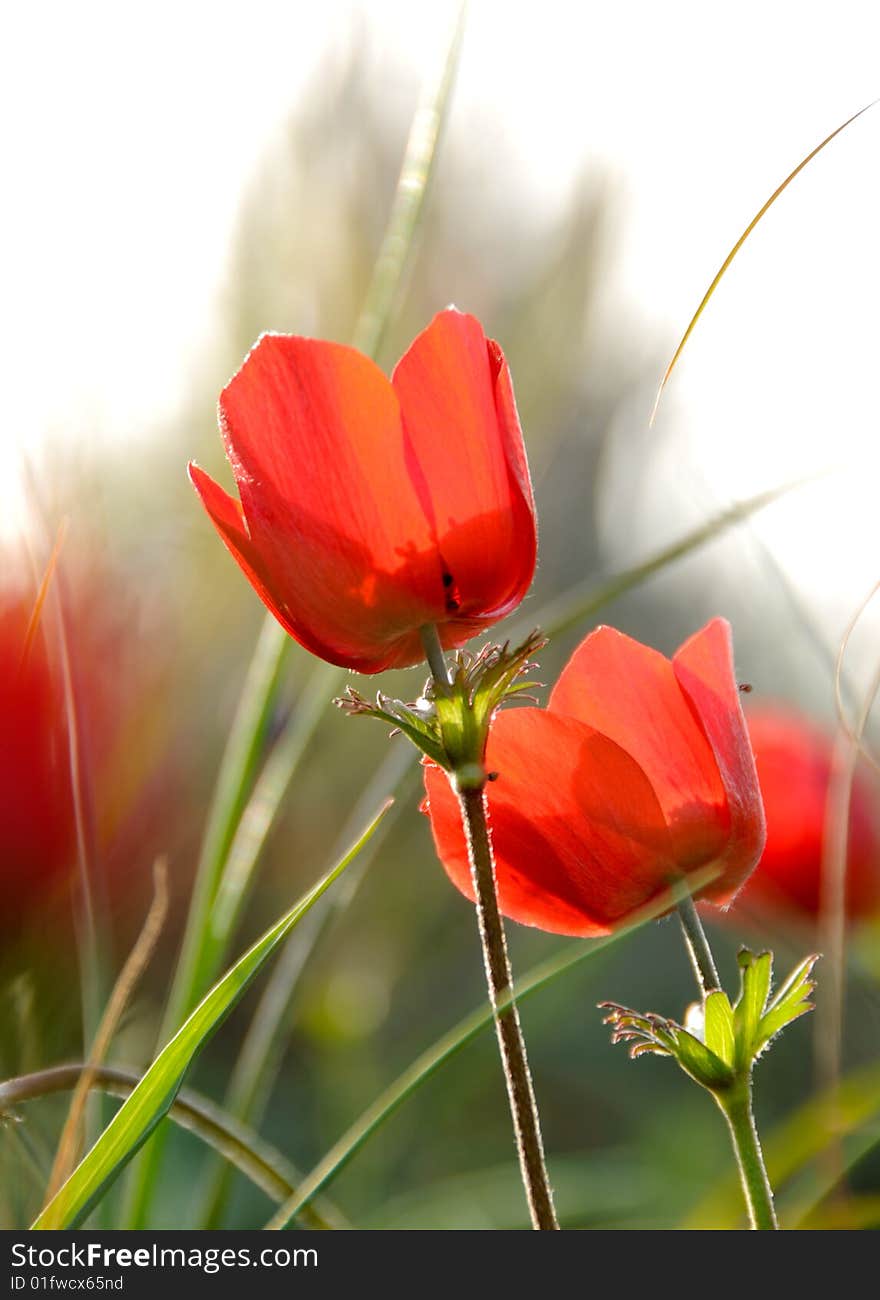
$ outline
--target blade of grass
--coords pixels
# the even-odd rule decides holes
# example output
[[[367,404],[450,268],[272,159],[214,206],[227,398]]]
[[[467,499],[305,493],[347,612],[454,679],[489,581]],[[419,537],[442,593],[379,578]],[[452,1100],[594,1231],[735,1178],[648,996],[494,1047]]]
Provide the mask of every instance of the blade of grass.
[[[440,61],[437,74],[426,81],[413,118],[386,229],[353,338],[353,345],[375,359],[379,358],[385,333],[396,302],[403,291],[434,169],[438,148],[447,117],[459,61],[466,20],[467,3],[463,1],[459,6],[449,42]]]
[[[25,666],[39,628],[43,610],[64,540],[68,522],[66,516],[59,524],[52,550],[43,572],[28,622],[19,665],[19,672]]]
[[[81,728],[80,692],[69,633],[68,603],[60,558],[61,545],[66,531],[66,521],[61,521],[47,563],[40,567],[33,550],[30,557],[37,581],[38,592],[27,635],[28,649],[48,603],[51,620],[51,634],[57,652],[66,729],[66,744],[76,849],[76,872],[73,890],[73,912],[80,971],[83,1041],[86,1052],[97,1029],[102,1005],[103,979],[102,939],[99,933],[95,895],[98,880],[94,822],[94,799]],[[34,517],[38,521],[47,546],[50,533],[46,512],[35,476],[27,465],[26,483]]]
[[[159,1043],[173,1034],[207,985],[197,983],[204,968],[203,951],[209,930],[212,910],[232,842],[259,764],[289,642],[286,632],[267,614],[248,670],[236,714],[228,737],[208,815],[181,949],[160,1030]],[[160,1132],[146,1151],[130,1182],[123,1218],[129,1228],[145,1228],[162,1154],[164,1135]]]
[[[867,689],[853,736],[848,738],[840,734],[835,749],[825,811],[818,930],[821,949],[824,955],[823,978],[816,1001],[816,1022],[813,1027],[814,1055],[818,1085],[834,1099],[839,1086],[842,1059],[844,1009],[846,990],[846,896],[851,807],[854,783],[863,737],[880,688],[880,670],[878,666]],[[835,1183],[845,1167],[841,1138],[832,1138],[822,1155],[830,1179]]]
[[[286,1046],[288,1019],[300,976],[321,938],[350,905],[371,862],[402,809],[408,784],[406,777],[415,774],[417,753],[411,745],[396,744],[363,792],[331,852],[331,859],[338,855],[339,845],[349,843],[353,827],[361,825],[368,809],[393,794],[396,803],[360,859],[338,887],[319,904],[286,945],[268,979],[237,1059],[224,1101],[225,1111],[253,1127],[259,1126],[279,1072]],[[234,1173],[229,1165],[220,1165],[208,1183],[200,1225],[206,1229],[220,1228]]]
[[[195,988],[207,987],[217,974],[248,896],[255,868],[284,797],[317,726],[330,707],[333,688],[339,677],[339,669],[319,661],[298,698],[295,711],[270,753],[254,785],[252,793],[243,811],[228,849],[203,939],[195,972]]]
[[[528,626],[539,625],[548,637],[557,636],[580,624],[669,565],[697,550],[727,530],[811,480],[803,479],[775,487],[729,507],[715,515],[645,561],[597,583],[594,578],[576,585],[544,605]],[[515,627],[509,636],[513,643],[526,631],[524,623]]]
[[[861,753],[876,770],[880,770],[880,764],[864,743],[862,735],[858,735],[848,718],[844,695],[844,664],[851,639],[859,622],[880,589],[880,582],[874,584],[866,596],[860,603],[847,625],[841,640],[834,666],[834,682],[835,702],[840,725],[849,740],[857,744]]]
[[[270,1230],[280,1230],[335,1178],[368,1140],[401,1105],[480,1033],[495,1023],[491,1006],[486,1002],[448,1031],[404,1070],[359,1117],[325,1155],[302,1183],[296,1196],[289,1199],[265,1226]],[[567,945],[560,954],[532,969],[501,1001],[502,1010],[515,999],[518,1005],[568,971],[595,956],[669,910],[672,901],[706,884],[718,872],[708,870],[692,874],[686,889],[670,890],[647,906],[633,913],[628,923],[606,938]]]
[[[771,207],[803,169],[829,144],[850,125],[880,101],[875,99],[840,124],[801,160],[764,203],[746,227],[727,255],[705,293],[678,344],[662,378],[655,400],[649,423],[653,425],[660,401],[669,379],[700,318],[723,277],[747,239]]]
[[[282,668],[288,636],[276,621],[269,616],[263,625],[222,759],[216,787],[209,812],[180,956],[162,1024],[161,1038],[174,1032],[199,993],[198,977],[202,961],[202,947],[225,863],[257,769]]]
[[[101,874],[95,826],[95,803],[92,776],[83,731],[82,693],[78,665],[71,646],[68,594],[61,561],[55,561],[55,581],[50,592],[61,675],[67,734],[67,749],[76,843],[76,882],[73,893],[74,926],[79,956],[84,1050],[88,1051],[98,1031],[107,983],[107,938],[103,910],[96,902],[102,902],[104,880]],[[86,1107],[86,1141],[92,1141],[105,1120],[100,1104]]]
[[[167,1044],[83,1160],[32,1225],[35,1230],[78,1227],[168,1111],[193,1060],[216,1031],[273,954],[315,902],[355,858],[391,805],[389,801],[379,812],[352,848],[300,901],[274,924],[218,981]]]
[[[280,1152],[198,1092],[182,1088],[168,1111],[168,1118],[178,1126],[192,1133],[236,1168],[272,1200],[279,1203],[294,1193],[301,1176],[295,1168]],[[133,1071],[87,1062],[57,1066],[0,1082],[0,1116],[11,1116],[12,1110],[22,1103],[58,1093],[78,1089],[86,1080],[88,1088],[125,1100],[141,1082],[141,1076]],[[348,1226],[335,1206],[326,1201],[309,1209],[303,1217],[303,1226],[321,1229]],[[40,1168],[40,1183],[44,1175]]]

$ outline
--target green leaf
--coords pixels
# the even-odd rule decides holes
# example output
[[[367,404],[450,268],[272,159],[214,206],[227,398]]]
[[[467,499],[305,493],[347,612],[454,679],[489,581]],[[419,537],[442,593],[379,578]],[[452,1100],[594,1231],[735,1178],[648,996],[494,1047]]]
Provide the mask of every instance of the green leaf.
[[[704,1009],[705,1023],[704,1033],[706,1047],[728,1066],[734,1066],[735,1044],[733,1012],[726,994],[720,990],[715,990],[706,997]]]
[[[169,1110],[194,1059],[237,1003],[264,965],[301,919],[363,848],[392,803],[388,800],[349,852],[291,909],[265,933],[211,989],[153,1063],[91,1150],[33,1224],[35,1230],[77,1227]]]
[[[675,1046],[674,1055],[683,1069],[700,1084],[710,1089],[724,1087],[733,1081],[733,1071],[723,1058],[686,1030],[679,1028],[675,1036]]]
[[[742,949],[738,955],[741,974],[741,992],[734,1009],[734,1023],[736,1043],[736,1064],[739,1069],[747,1069],[756,1056],[758,1036],[761,1019],[764,1014],[772,978],[772,953],[765,952],[757,956],[747,949]]]
[[[810,977],[819,955],[811,955],[803,960],[790,975],[768,1007],[766,1013],[762,1016],[757,1038],[757,1051],[762,1050],[779,1031],[788,1024],[814,1008],[809,999],[815,987],[815,983]]]

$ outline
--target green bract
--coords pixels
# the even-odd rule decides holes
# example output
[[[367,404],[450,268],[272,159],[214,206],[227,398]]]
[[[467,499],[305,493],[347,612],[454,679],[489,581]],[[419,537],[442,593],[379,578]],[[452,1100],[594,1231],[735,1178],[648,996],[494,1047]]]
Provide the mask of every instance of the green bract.
[[[475,654],[461,649],[452,657],[447,684],[430,679],[422,697],[414,703],[407,704],[378,692],[373,705],[350,686],[337,704],[350,715],[361,714],[378,718],[404,734],[432,761],[454,775],[458,789],[480,789],[487,779],[484,758],[491,720],[496,711],[505,701],[530,689],[536,684],[519,679],[532,667],[531,657],[546,643],[541,633],[535,630],[517,649],[489,644]]]
[[[632,1058],[648,1053],[675,1058],[683,1070],[709,1091],[719,1094],[749,1078],[754,1063],[777,1033],[788,1024],[813,1008],[809,999],[815,985],[810,975],[818,956],[808,956],[795,968],[771,1000],[772,954],[768,952],[757,955],[743,948],[738,957],[741,974],[741,991],[733,1007],[724,991],[713,990],[687,1012],[686,1026],[652,1013],[640,1013],[611,1002],[600,1004],[608,1013],[604,1021],[612,1026],[612,1041],[629,1043]]]

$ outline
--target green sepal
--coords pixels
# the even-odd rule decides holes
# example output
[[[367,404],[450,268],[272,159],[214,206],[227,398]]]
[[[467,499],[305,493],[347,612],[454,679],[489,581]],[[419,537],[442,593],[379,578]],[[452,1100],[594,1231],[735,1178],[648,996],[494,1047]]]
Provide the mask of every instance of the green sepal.
[[[360,715],[373,717],[390,725],[393,729],[392,734],[399,732],[404,734],[424,753],[435,762],[448,770],[449,763],[439,735],[435,711],[426,700],[409,705],[377,692],[376,703],[372,704],[350,685],[344,696],[336,699],[334,703],[350,716]]]
[[[630,1056],[634,1059],[646,1053],[674,1057],[683,1070],[704,1087],[712,1091],[720,1091],[730,1086],[736,1078],[733,1069],[720,1055],[693,1033],[678,1023],[651,1013],[640,1013],[613,1003],[602,1003],[599,1007],[607,1012],[604,1023],[612,1025],[612,1043],[629,1043]],[[724,1013],[720,1008],[711,1015],[720,1023]]]
[[[704,1019],[704,1041],[707,1048],[729,1068],[735,1065],[735,1049],[734,1016],[728,997],[722,990],[713,990],[705,999],[703,1011]]]
[[[811,974],[818,957],[815,953],[801,961],[784,982],[774,997],[770,997],[773,958],[770,952],[757,955],[743,948],[738,955],[741,977],[741,991],[734,1010],[736,1041],[736,1064],[739,1071],[747,1072],[777,1034],[787,1025],[814,1008],[810,998],[815,986]]]
[[[755,1057],[764,1050],[775,1036],[787,1025],[812,1010],[814,1005],[810,999],[815,987],[815,982],[811,977],[814,966],[819,959],[819,954],[813,954],[804,959],[792,972],[769,1004],[761,1019],[755,1043]]]
[[[403,733],[430,759],[455,776],[459,788],[481,788],[486,779],[484,757],[492,717],[502,704],[535,686],[521,679],[531,666],[530,658],[545,642],[540,632],[534,632],[518,648],[488,644],[475,654],[465,650],[458,650],[450,661],[448,682],[429,680],[422,698],[414,704],[407,704],[379,693],[373,705],[350,686],[336,704],[351,715],[361,714],[377,718]]]
[[[719,1095],[739,1081],[748,1080],[754,1062],[783,1027],[812,1009],[810,997],[815,985],[810,976],[818,956],[812,955],[798,965],[771,1001],[772,953],[755,954],[744,948],[738,955],[741,977],[741,992],[733,1007],[723,990],[713,990],[689,1009],[684,1026],[653,1013],[637,1012],[614,1003],[599,1004],[607,1013],[605,1023],[612,1025],[612,1043],[627,1042],[633,1059],[645,1054],[674,1057],[685,1072],[709,1090]]]
[[[739,1069],[748,1069],[756,1057],[761,1020],[765,1011],[772,980],[773,955],[769,951],[756,955],[744,947],[737,956],[741,974],[741,992],[734,1009],[734,1020],[736,1044],[736,1064]]]

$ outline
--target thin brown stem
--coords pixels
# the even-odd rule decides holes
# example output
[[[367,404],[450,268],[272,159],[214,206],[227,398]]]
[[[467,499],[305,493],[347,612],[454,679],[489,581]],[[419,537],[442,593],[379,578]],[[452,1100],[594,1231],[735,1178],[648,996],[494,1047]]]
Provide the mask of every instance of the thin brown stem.
[[[704,995],[721,988],[719,977],[707,938],[691,895],[687,895],[679,900],[677,909],[687,949],[698,985]]]
[[[75,1087],[68,1115],[59,1141],[44,1200],[44,1209],[69,1176],[77,1155],[80,1126],[93,1080],[93,1072],[103,1063],[125,1008],[137,983],[149,962],[165,921],[168,903],[167,861],[160,857],[154,864],[154,896],[141,932],[115,985],[97,1030],[86,1065]]]
[[[488,987],[508,1093],[521,1170],[533,1226],[537,1230],[559,1230],[545,1160],[538,1112],[517,1007],[513,1001],[499,1012],[499,1006],[512,991],[512,977],[503,924],[498,905],[494,863],[489,834],[483,789],[467,789],[458,792],[466,836]]]

